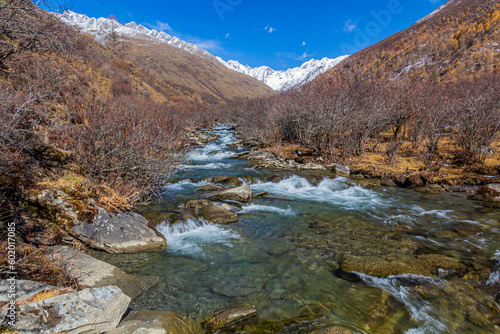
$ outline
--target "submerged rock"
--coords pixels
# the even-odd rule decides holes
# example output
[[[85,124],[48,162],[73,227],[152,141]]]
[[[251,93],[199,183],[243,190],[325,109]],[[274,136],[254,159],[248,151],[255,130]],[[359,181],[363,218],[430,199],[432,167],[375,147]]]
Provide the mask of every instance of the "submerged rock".
[[[472,198],[472,199],[476,200],[485,201],[496,202],[500,202],[500,184],[487,184],[489,185],[482,186]]]
[[[249,202],[252,198],[252,191],[251,187],[247,185],[248,186],[243,186],[226,190],[211,194],[210,197],[211,197],[223,200],[233,200],[241,202]]]
[[[134,299],[157,284],[160,280],[158,276],[137,277],[126,273],[117,267],[96,259],[91,256],[66,246],[53,247],[54,251],[52,257],[55,262],[65,269],[68,275],[78,284],[80,288],[95,288],[112,285],[120,288],[130,298]]]
[[[90,202],[74,199],[60,190],[52,189],[44,192],[36,197],[34,201],[51,214],[59,225],[67,230],[73,236],[91,247],[113,253],[127,253],[162,250],[166,247],[166,240],[163,236],[148,225],[148,221],[139,214],[131,212],[121,212],[113,213]]]
[[[351,256],[344,259],[340,262],[340,269],[344,272],[358,272],[377,277],[385,277],[405,274],[424,275],[422,276],[438,277],[440,269],[451,273],[462,274],[465,272],[465,266],[457,259],[438,254],[423,254],[416,258],[412,257],[405,257],[391,261],[383,260],[377,257],[359,257]]]
[[[202,334],[203,332],[200,325],[190,319],[168,311],[132,311],[119,325],[116,329],[108,331],[107,334],[143,334],[147,333],[154,334]]]
[[[65,294],[28,304],[17,306],[17,317],[14,325],[10,326],[6,323],[1,324],[11,330],[23,333],[58,333],[62,332],[81,333],[101,333],[116,328],[120,320],[127,309],[131,299],[127,296],[116,286],[106,286],[108,287],[92,288],[86,289],[78,292]],[[0,309],[0,318],[6,319],[8,309]]]
[[[345,328],[334,326],[335,327],[330,327],[326,328],[311,332],[310,334],[352,334],[354,333],[350,330]]]
[[[234,327],[238,324],[245,320],[249,319],[257,315],[257,311],[254,306],[250,305],[244,307],[236,308],[229,308],[221,310],[210,316],[205,319],[202,324],[208,333],[215,333],[221,329],[229,329]]]

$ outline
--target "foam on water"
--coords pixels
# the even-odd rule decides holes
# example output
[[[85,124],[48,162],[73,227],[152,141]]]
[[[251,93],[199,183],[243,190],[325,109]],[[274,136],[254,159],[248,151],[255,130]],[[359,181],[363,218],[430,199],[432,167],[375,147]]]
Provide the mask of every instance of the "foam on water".
[[[425,276],[405,274],[396,276],[390,276],[386,278],[380,278],[371,276],[361,273],[354,272],[368,285],[381,289],[389,293],[399,301],[405,305],[413,319],[423,323],[417,328],[408,330],[404,332],[409,334],[432,333],[440,333],[448,331],[448,326],[440,320],[440,318],[435,309],[428,302],[424,300],[412,291],[411,287],[405,285],[428,284],[442,285],[444,281]]]
[[[234,166],[232,164],[220,163],[208,163],[210,164],[192,165],[184,165],[179,167],[179,169],[189,170],[196,169],[214,170],[217,169],[228,169]]]
[[[172,226],[167,222],[162,223],[157,226],[157,230],[166,237],[169,252],[182,255],[187,255],[202,258],[206,257],[205,247],[212,245],[221,245],[227,247],[232,247],[232,241],[241,238],[238,234],[231,230],[215,224],[211,224],[204,220],[189,219],[188,221],[176,224]]]
[[[210,161],[222,160],[235,155],[235,152],[229,151],[223,151],[227,148],[225,144],[212,143],[202,147],[193,150],[186,155],[186,158],[192,161],[203,161],[201,162]]]
[[[296,175],[276,183],[271,182],[263,183],[258,183],[251,186],[253,191],[261,192],[265,192],[290,198],[309,201],[324,202],[332,204],[349,209],[357,209],[361,210],[370,207],[378,207],[388,205],[388,200],[382,198],[376,193],[360,186],[350,186],[345,183],[346,178],[340,177],[333,179],[325,178],[316,186],[313,185],[306,179]]]
[[[166,193],[167,191],[174,192],[178,192],[186,190],[193,189],[206,185],[207,183],[206,181],[194,182],[193,181],[189,179],[184,179],[186,180],[180,180],[179,182],[175,183],[169,183],[163,186],[163,189]]]
[[[295,215],[295,212],[289,207],[286,209],[278,208],[280,207],[271,206],[256,204],[248,204],[250,205],[243,206],[241,211],[238,212],[238,214],[245,214],[255,212],[270,212],[277,213],[283,215]]]
[[[406,214],[402,214],[390,217],[385,219],[384,223],[396,225],[403,224],[414,225],[418,223],[422,217],[427,216],[432,216],[438,219],[444,219],[449,220],[453,212],[452,210],[425,210],[419,206],[415,205],[411,207],[410,212]]]

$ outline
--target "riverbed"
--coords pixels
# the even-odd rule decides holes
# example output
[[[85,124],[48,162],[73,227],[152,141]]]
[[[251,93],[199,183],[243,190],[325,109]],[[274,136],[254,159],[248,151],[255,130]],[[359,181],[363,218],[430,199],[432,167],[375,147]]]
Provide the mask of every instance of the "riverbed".
[[[238,139],[231,127],[221,125],[208,131],[219,135],[217,142],[195,148],[186,154],[171,183],[164,187],[161,197],[146,206],[138,207],[139,213],[158,219],[184,201],[205,196],[198,189],[207,184],[203,179],[212,176],[237,176],[255,192],[268,192],[266,196],[255,198],[249,203],[229,203],[240,219],[237,223],[226,225],[211,224],[200,219],[192,219],[172,226],[166,221],[156,227],[167,239],[168,248],[165,252],[117,255],[98,253],[97,257],[135,275],[159,275],[162,283],[131,303],[132,309],[169,310],[189,317],[199,322],[221,308],[251,304],[258,310],[258,318],[251,323],[242,325],[234,331],[249,333],[307,333],[320,328],[336,325],[348,328],[356,333],[492,333],[499,330],[500,308],[494,294],[498,293],[499,275],[495,268],[500,260],[500,212],[456,194],[422,194],[408,189],[381,187],[365,188],[344,177],[338,177],[330,172],[298,172],[256,169],[248,162],[231,158],[237,151],[226,146]],[[359,271],[343,272],[339,265],[343,260],[354,258],[379,263],[403,263],[428,254],[453,259],[460,263],[461,272],[439,269],[434,276],[403,273],[386,277],[376,277]]]

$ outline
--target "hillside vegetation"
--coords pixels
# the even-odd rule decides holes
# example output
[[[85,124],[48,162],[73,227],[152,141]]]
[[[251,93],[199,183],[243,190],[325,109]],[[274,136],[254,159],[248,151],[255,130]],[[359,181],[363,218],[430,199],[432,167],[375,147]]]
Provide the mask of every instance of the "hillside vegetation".
[[[351,56],[334,68],[302,88],[284,93],[278,98],[235,102],[227,109],[233,120],[242,125],[244,134],[250,137],[259,138],[269,146],[280,147],[281,155],[287,159],[299,158],[297,152],[310,152],[310,159],[346,163],[365,175],[392,178],[417,172],[425,175],[425,182],[442,182],[454,185],[458,183],[478,184],[496,181],[475,174],[494,176],[500,174],[500,156],[498,138],[500,131],[500,52],[499,47],[500,5],[494,1],[455,0],[449,2],[441,11],[420,21],[411,27]]]
[[[430,83],[453,82],[498,70],[500,63],[500,5],[497,1],[455,0],[447,3],[440,11],[433,15],[423,19],[409,28],[391,36],[386,39],[355,54],[327,73],[323,78],[343,76],[353,80],[363,80],[367,79],[386,80],[400,79],[404,80],[425,81]]]

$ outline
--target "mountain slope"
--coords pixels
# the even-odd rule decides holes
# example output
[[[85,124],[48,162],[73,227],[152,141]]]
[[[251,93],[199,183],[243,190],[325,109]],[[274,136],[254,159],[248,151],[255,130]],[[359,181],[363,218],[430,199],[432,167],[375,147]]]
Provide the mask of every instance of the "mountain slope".
[[[455,81],[500,69],[500,4],[494,0],[451,0],[410,27],[354,54],[333,69],[327,72],[323,78],[340,76],[352,79],[382,79],[393,80],[397,78],[405,80],[429,81],[437,83]]]
[[[208,93],[219,99],[232,99],[240,97],[246,97],[251,98],[270,95],[274,93],[270,87],[255,79],[233,71],[225,67],[216,60],[214,56],[194,45],[182,41],[165,33],[147,29],[143,26],[132,23],[122,25],[111,19],[96,19],[71,12],[66,12],[58,16],[62,21],[72,26],[76,26],[82,32],[91,34],[100,43],[110,43],[111,35],[116,34],[117,43],[120,43],[120,51],[117,55],[122,59],[135,64],[142,72],[160,82],[168,81],[169,85],[185,87],[203,93]]]
[[[219,57],[216,57],[210,53],[199,48],[194,44],[183,41],[164,32],[160,32],[154,29],[149,29],[142,25],[137,25],[134,21],[123,25],[112,19],[98,18],[91,18],[87,16],[69,11],[67,11],[58,16],[62,21],[70,25],[78,27],[81,32],[92,34],[96,40],[103,44],[109,41],[109,35],[114,33],[124,38],[138,40],[145,40],[156,45],[164,44],[181,49],[191,54],[196,55],[211,60],[216,60],[226,67],[237,72],[250,76],[266,84],[277,91],[281,91],[300,86],[312,80],[319,75],[330,69],[348,56],[342,56],[334,59],[324,58],[320,60],[311,60],[303,64],[302,66],[284,71],[276,71],[266,66],[254,68],[240,64],[239,62],[233,60],[225,61]]]

